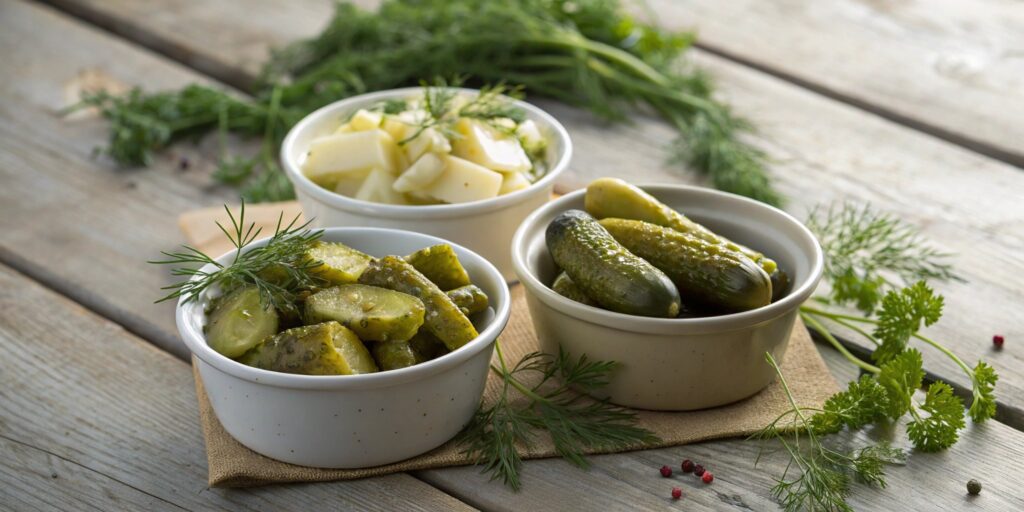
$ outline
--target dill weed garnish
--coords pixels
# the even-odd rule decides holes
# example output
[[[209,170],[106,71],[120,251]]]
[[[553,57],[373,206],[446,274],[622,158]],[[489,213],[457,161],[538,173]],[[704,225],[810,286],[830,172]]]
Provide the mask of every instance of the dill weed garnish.
[[[217,288],[226,293],[243,285],[253,285],[259,290],[262,302],[270,304],[282,312],[298,313],[297,301],[301,290],[313,289],[326,283],[313,270],[322,263],[308,257],[307,253],[321,238],[323,231],[309,229],[309,222],[299,224],[299,215],[284,225],[283,212],[278,218],[274,233],[264,245],[244,250],[257,239],[263,230],[253,224],[245,225],[245,204],[243,200],[237,219],[228,207],[224,206],[231,223],[231,229],[226,228],[217,221],[217,225],[236,249],[233,258],[225,265],[196,248],[186,245],[178,252],[161,252],[168,259],[148,262],[163,265],[178,265],[170,271],[172,275],[187,278],[182,281],[163,287],[170,292],[156,302],[161,302],[183,298],[187,302],[198,300],[205,291]],[[207,265],[212,265],[214,270],[202,270]]]
[[[415,84],[438,77],[464,77],[471,86],[501,83],[589,110],[604,119],[619,123],[638,111],[652,111],[675,129],[679,137],[670,152],[684,165],[706,175],[715,187],[778,205],[782,199],[768,178],[765,155],[744,139],[753,128],[714,98],[707,75],[679,64],[694,35],[665,31],[624,14],[618,0],[493,1],[489,0],[385,0],[376,11],[365,11],[349,3],[338,3],[334,17],[320,35],[283,47],[266,63],[250,98],[195,84],[179,91],[150,93],[134,90],[125,96],[93,95],[83,102],[98,107],[111,124],[107,153],[123,165],[148,165],[154,152],[179,139],[216,131],[223,126],[232,133],[262,138],[264,147],[251,166],[228,166],[218,176],[241,188],[251,201],[282,200],[294,195],[280,171],[265,155],[274,155],[286,130],[308,113],[331,102],[357,94]],[[228,122],[221,124],[219,112],[224,112]],[[461,114],[473,118],[473,110]]]
[[[589,467],[584,455],[585,450],[621,450],[658,440],[654,434],[635,425],[636,412],[582,395],[571,388],[594,392],[604,386],[616,362],[591,361],[584,355],[575,360],[560,348],[557,356],[535,352],[525,356],[510,369],[506,363],[499,342],[495,346],[498,364],[490,367],[502,380],[501,394],[492,405],[482,406],[458,438],[464,453],[491,475],[491,480],[499,480],[513,489],[520,489],[519,470],[523,462],[515,446],[520,443],[529,443],[541,435],[549,435],[557,453],[571,463],[582,468]]]

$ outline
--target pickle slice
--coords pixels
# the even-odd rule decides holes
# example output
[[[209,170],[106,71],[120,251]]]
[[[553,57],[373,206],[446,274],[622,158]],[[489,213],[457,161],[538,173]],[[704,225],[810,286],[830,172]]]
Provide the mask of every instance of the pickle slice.
[[[480,288],[475,285],[470,284],[447,291],[446,293],[465,315],[471,315],[487,309],[489,304],[488,296]]]
[[[355,333],[336,322],[327,322],[286,330],[266,340],[243,355],[239,360],[244,364],[258,368],[287,373],[314,375],[348,375],[370,373],[378,371],[372,356]]]
[[[449,350],[455,350],[477,337],[478,333],[468,318],[452,300],[435,284],[401,258],[392,255],[372,261],[360,277],[360,283],[383,287],[418,297],[424,304],[426,311],[423,327],[442,341]]]
[[[388,341],[395,340],[404,341],[410,339],[424,323],[424,304],[414,296],[384,288],[359,284],[347,284],[322,290],[309,296],[305,302],[305,318],[307,323],[313,323],[334,320],[354,331],[363,341]]]
[[[551,287],[553,291],[563,296],[586,305],[595,306],[599,305],[577,286],[567,274],[563,271],[558,274]]]
[[[325,279],[334,284],[344,284],[355,283],[367,265],[374,258],[340,243],[324,242],[320,241],[305,254],[312,260],[323,262],[313,270]]]
[[[414,268],[443,290],[450,290],[471,284],[470,279],[466,271],[459,261],[457,256],[451,246],[447,244],[440,244],[416,251],[405,258]]]
[[[419,363],[437,358],[449,352],[446,346],[436,337],[425,330],[421,330],[408,342],[413,351],[417,363]]]
[[[371,344],[371,352],[379,367],[383,370],[389,370],[398,369],[415,365],[418,361],[409,341],[390,340],[388,341],[378,342]]]
[[[260,292],[255,286],[246,286],[234,290],[217,300],[205,329],[207,341],[210,347],[229,358],[238,357],[270,336],[275,334],[279,326],[279,315],[271,304],[262,302]]]

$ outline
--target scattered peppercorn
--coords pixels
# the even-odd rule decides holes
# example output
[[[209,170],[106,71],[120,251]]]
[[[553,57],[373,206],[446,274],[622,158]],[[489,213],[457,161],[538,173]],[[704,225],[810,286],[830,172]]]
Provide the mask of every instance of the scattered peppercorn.
[[[660,472],[663,477],[670,477],[672,474],[672,470],[669,466],[665,465],[664,465],[660,468]]]
[[[686,459],[682,461],[681,468],[684,473],[689,473],[693,472],[694,468],[694,464],[691,460],[687,459]]]
[[[184,171],[188,169],[190,166],[190,162],[188,158],[186,157],[181,157],[179,160],[178,164],[178,168],[180,171]]]
[[[696,476],[701,476],[705,473],[705,469],[702,465],[698,464],[697,463],[694,467],[693,472]]]
[[[682,492],[680,488],[678,487],[673,487],[671,491],[671,495],[673,499],[677,500],[681,498],[682,496]]]
[[[972,479],[967,482],[967,490],[970,495],[977,495],[981,492],[982,486],[979,481],[975,479]]]
[[[711,482],[715,479],[712,473],[708,471],[709,472],[704,472],[704,473],[701,478],[703,482],[703,483],[708,484],[713,483]]]
[[[1005,341],[1003,336],[1001,335],[994,335],[993,338],[993,343],[995,347],[997,350],[1001,350],[1003,348],[1004,342]]]

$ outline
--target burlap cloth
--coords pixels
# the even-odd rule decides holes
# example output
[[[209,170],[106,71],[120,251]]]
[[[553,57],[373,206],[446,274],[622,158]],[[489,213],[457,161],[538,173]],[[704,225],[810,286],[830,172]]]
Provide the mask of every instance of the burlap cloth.
[[[393,464],[363,469],[323,469],[298,466],[277,461],[258,454],[241,445],[226,432],[216,417],[208,400],[201,380],[193,365],[198,398],[200,418],[206,442],[210,485],[218,487],[243,487],[276,483],[344,480],[422,469],[472,464],[471,460],[461,453],[456,441],[451,441],[428,453]],[[655,442],[631,447],[624,451],[680,445],[704,440],[751,435],[789,407],[779,383],[774,383],[763,391],[745,400],[718,408],[688,412],[637,411],[638,425],[655,433],[660,439]],[[810,407],[820,407],[826,398],[837,391],[837,384],[818,353],[805,327],[800,323],[794,328],[782,368],[797,403]],[[521,285],[513,285],[511,319],[500,339],[507,362],[513,364],[526,354],[537,350],[537,343]],[[194,221],[211,226],[216,210],[208,210],[202,215],[194,211],[182,217],[182,227],[191,243],[202,248],[208,245],[190,226]],[[532,445],[517,447],[524,459],[552,457],[557,456],[549,439],[540,435]],[[492,372],[482,398],[485,404],[492,403],[500,389],[500,380]],[[247,218],[254,219],[259,214],[256,207],[247,207]],[[608,453],[599,449],[588,453]],[[262,218],[276,218],[276,214]]]

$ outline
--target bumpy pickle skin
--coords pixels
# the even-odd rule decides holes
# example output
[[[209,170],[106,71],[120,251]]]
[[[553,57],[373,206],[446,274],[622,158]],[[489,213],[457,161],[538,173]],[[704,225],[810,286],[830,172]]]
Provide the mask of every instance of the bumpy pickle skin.
[[[412,366],[418,363],[416,355],[408,341],[390,340],[392,341],[376,342],[371,344],[370,350],[379,368],[384,371],[398,369]]]
[[[692,235],[654,224],[635,220],[607,218],[599,222],[614,238],[631,252],[646,260],[663,271],[676,285],[687,301],[732,312],[745,311],[771,303],[772,289],[770,278],[764,270],[745,255],[719,244],[712,243]]]
[[[605,309],[626,314],[668,318],[675,317],[680,309],[680,296],[676,287],[662,271],[629,251],[613,238],[593,217],[579,210],[569,210],[559,215],[549,223],[545,235],[548,250],[556,265],[565,271],[582,291]]]
[[[557,275],[551,286],[552,290],[565,297],[583,304],[597,307],[597,303],[583,292],[564,271]]]
[[[272,305],[264,302],[258,289],[252,285],[236,289],[215,301],[215,305],[209,316],[209,320],[205,328],[206,339],[210,347],[229,358],[236,358],[278,331],[280,321],[278,313]]]
[[[317,266],[313,271],[332,284],[344,284],[355,283],[367,265],[374,258],[357,250],[340,243],[325,242],[321,241],[307,252],[306,257],[313,261],[320,261],[321,265]]]
[[[420,330],[409,342],[414,354],[417,363],[431,360],[446,354],[449,352],[445,344],[436,337],[425,330]]]
[[[390,289],[360,284],[349,284],[325,289],[311,295],[305,300],[304,315],[306,323],[315,323],[327,321],[336,321],[349,328],[365,341],[406,341],[416,333],[424,322],[425,310],[424,304],[416,297]]]
[[[446,293],[465,315],[469,316],[487,309],[489,305],[489,300],[486,294],[480,288],[471,284],[450,290],[449,289]]]
[[[471,284],[471,280],[451,246],[447,244],[440,244],[419,250],[405,257],[405,260],[439,288],[445,291],[454,289]]]
[[[426,311],[423,328],[441,340],[449,350],[456,350],[478,336],[476,329],[468,318],[444,291],[418,271],[402,258],[394,256],[386,256],[370,263],[360,278],[360,283],[389,289],[415,296],[423,302]]]
[[[616,218],[639,220],[691,234],[708,242],[724,245],[731,250],[741,252],[757,263],[767,274],[772,274],[777,268],[776,262],[757,251],[731,241],[713,232],[707,228],[664,204],[643,190],[618,178],[599,178],[588,185],[585,195],[585,210],[597,219]]]
[[[368,350],[354,333],[337,322],[327,322],[286,330],[270,338],[248,351],[239,359],[241,363],[258,368],[287,373],[311,375],[350,375],[377,372],[378,368]]]

